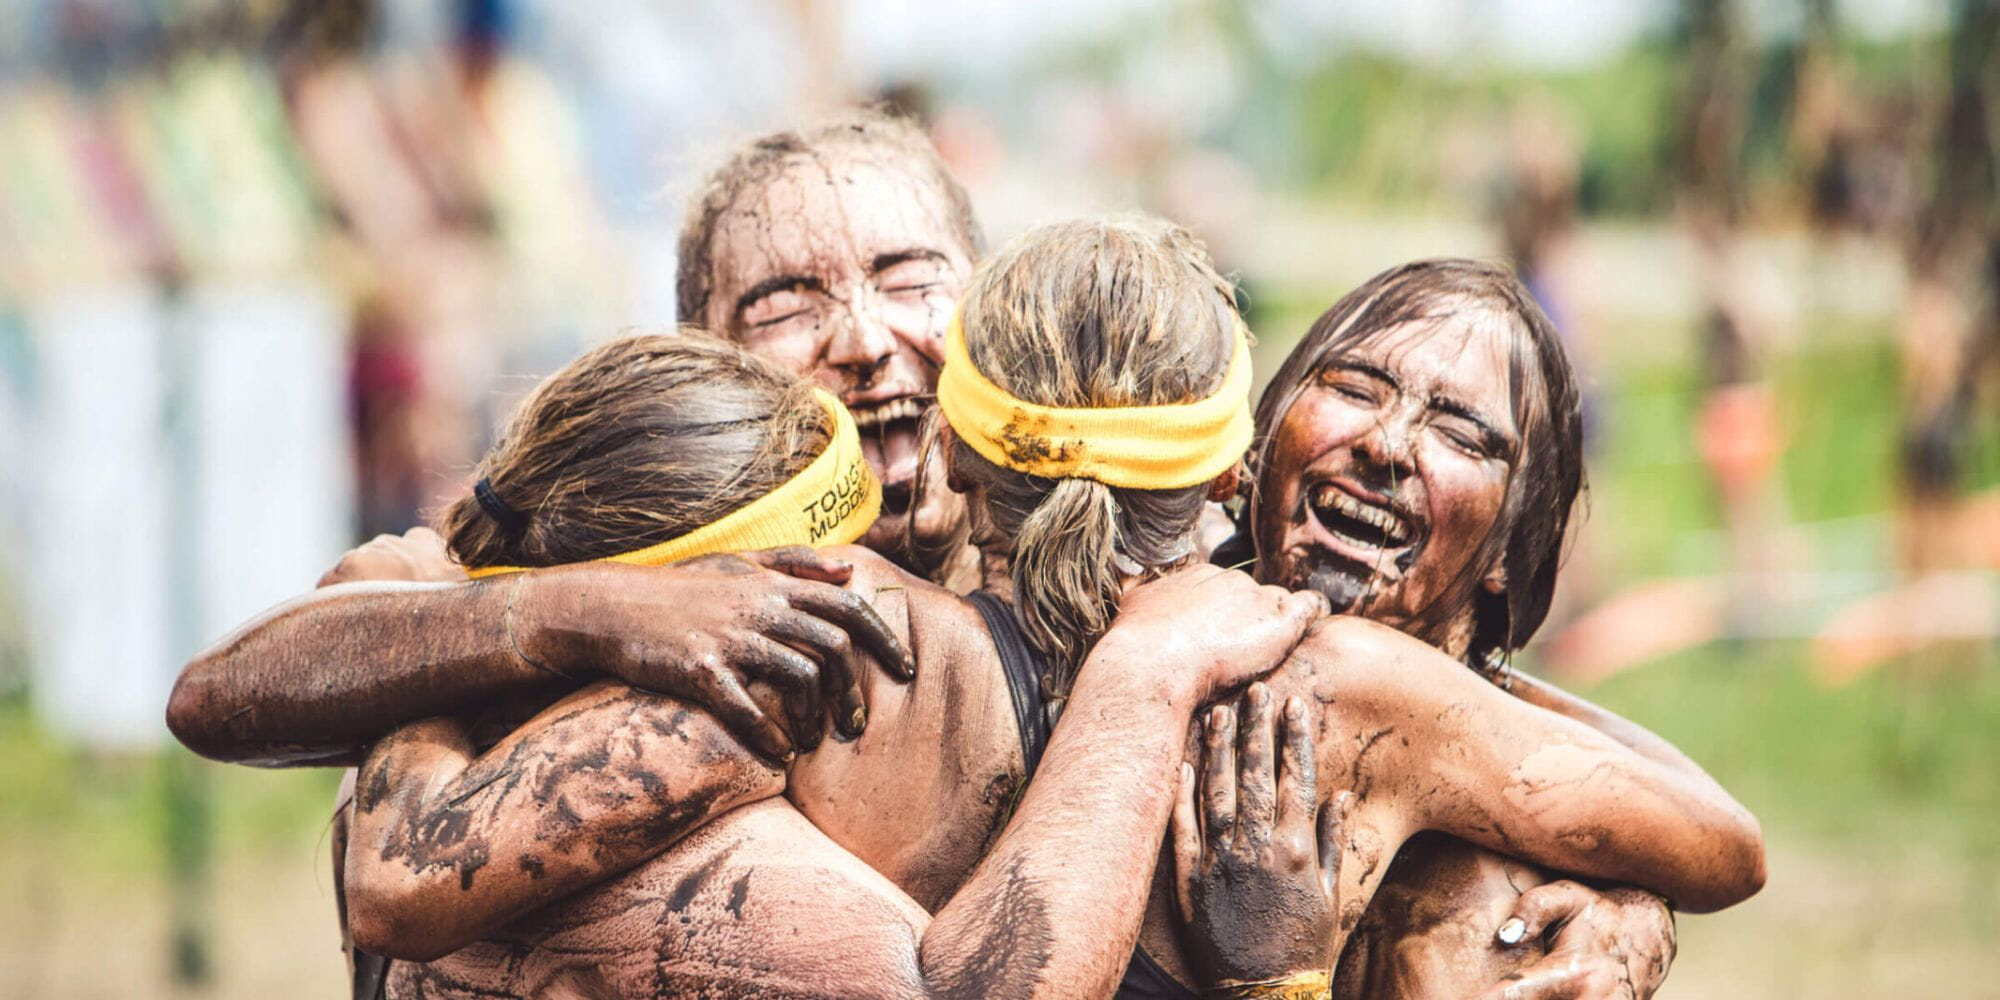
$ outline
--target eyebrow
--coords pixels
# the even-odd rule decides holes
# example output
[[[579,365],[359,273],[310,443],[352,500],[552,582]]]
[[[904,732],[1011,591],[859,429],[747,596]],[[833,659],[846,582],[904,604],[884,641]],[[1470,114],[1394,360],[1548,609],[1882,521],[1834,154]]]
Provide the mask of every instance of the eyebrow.
[[[815,277],[799,274],[773,276],[756,284],[742,294],[736,302],[735,313],[740,315],[761,299],[782,291],[825,291],[824,283]]]
[[[1427,399],[1427,405],[1432,409],[1467,420],[1479,430],[1486,446],[1491,450],[1504,450],[1511,447],[1512,439],[1479,410],[1453,397],[1433,395]],[[1399,392],[1403,389],[1401,381],[1386,370],[1364,361],[1349,359],[1338,359],[1329,363],[1328,367],[1355,372],[1383,382]]]
[[[1326,367],[1359,373],[1385,383],[1399,392],[1403,389],[1401,381],[1386,370],[1365,361],[1350,359],[1334,359]]]
[[[1503,451],[1511,448],[1512,439],[1476,409],[1454,398],[1434,395],[1427,401],[1431,408],[1466,420],[1476,426],[1483,437],[1485,446],[1492,451]]]
[[[949,258],[941,252],[930,248],[915,247],[877,255],[871,262],[870,274],[878,274],[895,266],[912,261],[925,260],[941,264],[949,264]]]

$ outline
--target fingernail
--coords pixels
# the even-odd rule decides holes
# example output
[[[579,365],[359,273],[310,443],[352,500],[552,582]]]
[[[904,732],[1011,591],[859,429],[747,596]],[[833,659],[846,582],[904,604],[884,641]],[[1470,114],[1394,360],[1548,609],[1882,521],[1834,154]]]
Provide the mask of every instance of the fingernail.
[[[781,759],[786,763],[792,763],[797,757],[796,751],[789,749],[783,752]]]
[[[866,717],[865,709],[861,707],[856,707],[849,716],[848,723],[850,730],[858,732],[865,727]]]
[[[1226,724],[1228,717],[1228,709],[1223,706],[1215,706],[1210,713],[1210,728],[1219,729]]]
[[[1511,918],[1499,928],[1497,935],[1500,942],[1511,946],[1519,943],[1523,938],[1525,931],[1525,922],[1518,918]]]
[[[1294,722],[1302,722],[1304,718],[1305,708],[1303,700],[1295,695],[1288,698],[1285,704],[1285,712],[1288,720]]]
[[[1252,704],[1261,709],[1267,703],[1269,696],[1269,687],[1262,682],[1254,682],[1249,689],[1249,694]]]

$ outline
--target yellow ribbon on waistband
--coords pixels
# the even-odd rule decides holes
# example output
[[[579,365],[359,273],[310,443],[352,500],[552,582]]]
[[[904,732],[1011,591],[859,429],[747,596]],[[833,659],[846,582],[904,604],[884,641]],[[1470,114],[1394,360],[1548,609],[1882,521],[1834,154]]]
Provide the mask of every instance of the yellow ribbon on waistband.
[[[881,489],[861,450],[857,428],[849,411],[833,395],[817,388],[813,391],[835,424],[828,447],[803,470],[768,493],[717,520],[668,541],[598,560],[656,567],[711,553],[748,551],[792,545],[821,546],[852,543],[864,535],[880,513]],[[467,575],[475,579],[525,570],[529,567],[495,566],[468,569]]]
[[[1254,435],[1249,400],[1252,376],[1247,331],[1239,321],[1233,354],[1222,386],[1207,398],[1188,403],[1110,408],[1058,408],[1022,401],[996,385],[972,364],[965,345],[961,316],[954,313],[947,335],[937,400],[952,430],[981,456],[1003,467],[1047,478],[1087,478],[1116,488],[1171,489],[1200,485],[1221,475],[1242,458]]]
[[[1242,981],[1224,980],[1207,990],[1205,995],[1212,1000],[1326,1000],[1331,994],[1331,974],[1326,971],[1310,971],[1279,978],[1257,981]]]

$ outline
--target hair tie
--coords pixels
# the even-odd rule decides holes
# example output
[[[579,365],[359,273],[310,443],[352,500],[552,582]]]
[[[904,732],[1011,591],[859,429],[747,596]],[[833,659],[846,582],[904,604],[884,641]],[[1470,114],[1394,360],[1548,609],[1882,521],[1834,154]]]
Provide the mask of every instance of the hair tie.
[[[481,508],[510,535],[522,534],[527,526],[526,517],[506,503],[494,490],[489,478],[482,476],[474,486],[474,495]]]

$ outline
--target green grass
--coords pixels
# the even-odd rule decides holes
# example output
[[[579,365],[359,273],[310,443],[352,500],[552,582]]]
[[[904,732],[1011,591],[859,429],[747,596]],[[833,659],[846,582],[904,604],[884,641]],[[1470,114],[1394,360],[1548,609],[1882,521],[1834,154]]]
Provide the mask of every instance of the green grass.
[[[1844,686],[1828,687],[1811,676],[1801,643],[1757,642],[1696,649],[1612,678],[1587,693],[1602,704],[1652,728],[1706,767],[1768,824],[1832,847],[1895,843],[1905,848],[1919,845],[1969,859],[2000,862],[2000,827],[1984,820],[2000,813],[2000,675],[1993,649],[1958,646],[1863,676]]]
[[[330,770],[262,771],[203,762],[178,749],[156,753],[111,755],[84,753],[66,746],[30,715],[17,699],[0,705],[0,787],[8,790],[0,799],[0,868],[13,848],[33,846],[38,857],[52,851],[90,874],[123,877],[155,872],[165,865],[171,811],[178,806],[170,792],[177,768],[208,807],[194,822],[210,821],[215,835],[211,846],[216,856],[273,851],[292,845],[300,831],[326,823],[340,773]]]

